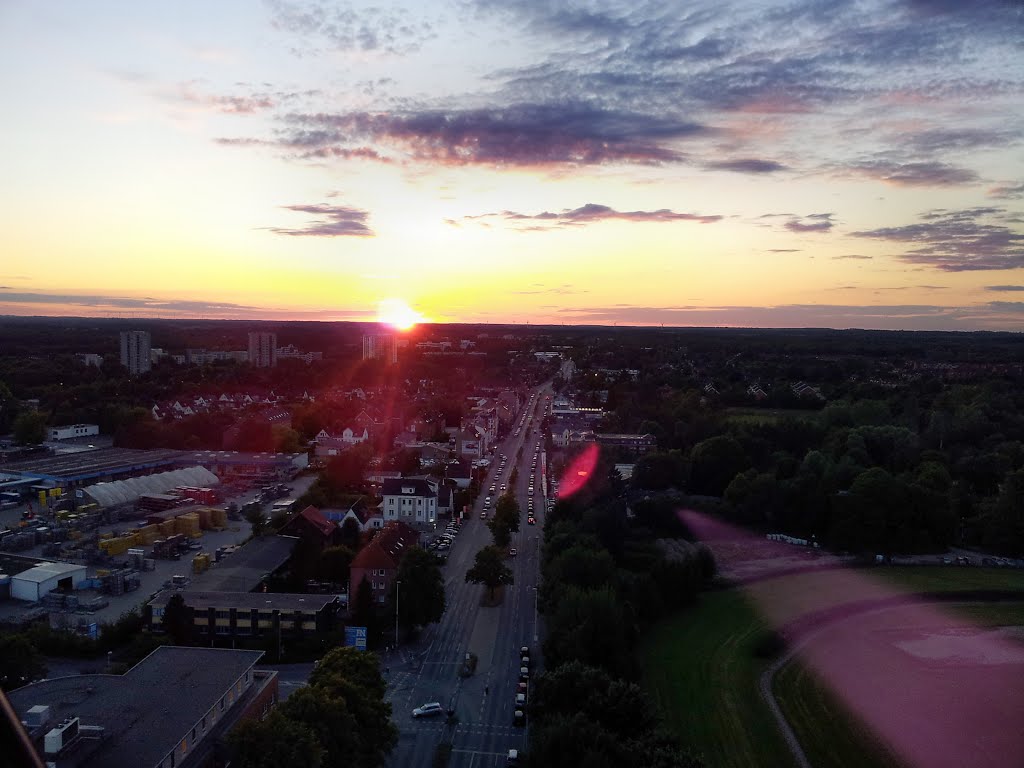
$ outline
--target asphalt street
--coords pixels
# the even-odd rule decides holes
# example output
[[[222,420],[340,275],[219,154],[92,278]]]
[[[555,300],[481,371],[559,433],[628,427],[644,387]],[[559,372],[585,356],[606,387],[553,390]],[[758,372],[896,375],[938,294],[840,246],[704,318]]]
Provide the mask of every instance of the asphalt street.
[[[539,553],[545,512],[539,461],[534,495],[537,525],[526,525],[527,498],[532,456],[537,442],[541,440],[538,429],[550,387],[536,388],[537,398],[525,410],[528,419],[517,438],[514,428],[511,436],[500,444],[496,453],[508,455],[507,469],[499,474],[497,460],[489,469],[480,498],[470,511],[444,566],[447,606],[442,621],[425,629],[415,644],[405,646],[384,656],[389,699],[393,708],[392,718],[400,730],[400,739],[387,765],[430,768],[438,744],[445,740],[452,742],[451,768],[505,765],[509,749],[525,749],[526,727],[513,725],[514,702],[519,680],[520,646],[531,647],[530,675],[536,675],[540,662],[535,590],[539,580]],[[480,514],[489,486],[508,482],[519,446],[524,446],[515,493],[523,513],[521,531],[513,534],[511,544],[519,553],[507,561],[514,574],[514,584],[506,588],[501,606],[481,607],[485,587],[464,582],[478,550],[491,543],[491,534]],[[443,715],[430,719],[413,719],[412,710],[419,705],[436,701],[456,712],[450,724]],[[479,657],[475,674],[463,679],[458,672],[468,651]],[[497,496],[492,494],[492,508]]]

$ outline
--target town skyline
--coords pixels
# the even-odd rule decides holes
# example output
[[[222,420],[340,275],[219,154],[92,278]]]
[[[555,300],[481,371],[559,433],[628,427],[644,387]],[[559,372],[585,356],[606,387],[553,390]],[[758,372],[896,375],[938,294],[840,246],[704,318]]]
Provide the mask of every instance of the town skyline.
[[[892,330],[1023,330],[1024,280],[1024,71],[1019,67],[1024,17],[1015,3],[906,0],[697,3],[552,3],[470,0],[391,5],[274,2],[234,4],[127,8],[107,2],[44,8],[13,2],[0,11],[0,81],[15,107],[1,130],[11,149],[0,163],[4,176],[0,315],[211,319],[599,325],[866,328]]]

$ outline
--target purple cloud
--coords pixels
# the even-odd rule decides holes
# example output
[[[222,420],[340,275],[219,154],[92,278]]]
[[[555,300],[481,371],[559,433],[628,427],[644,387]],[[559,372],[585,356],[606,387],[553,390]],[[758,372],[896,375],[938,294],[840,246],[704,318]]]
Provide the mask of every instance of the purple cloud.
[[[282,228],[272,227],[267,229],[277,234],[293,236],[329,237],[350,236],[367,237],[375,234],[366,224],[368,213],[355,208],[322,204],[312,205],[296,205],[282,206],[287,210],[311,214],[317,217],[302,228]]]
[[[586,103],[532,104],[528,103],[490,109],[436,110],[372,113],[294,113],[287,116],[280,144],[307,157],[321,157],[334,152],[344,152],[370,142],[391,149],[416,161],[451,165],[538,166],[625,163],[654,165],[679,162],[685,158],[671,143],[705,133],[704,127],[690,120],[635,111],[610,109]]]
[[[1024,292],[1024,285],[995,285],[991,286],[985,286],[985,291],[998,292]]]
[[[922,214],[920,223],[855,232],[852,236],[905,244],[910,248],[898,257],[907,262],[950,272],[1016,269],[1024,267],[1024,234],[1005,225],[1003,221],[1016,221],[1015,217],[998,208],[977,208],[954,211],[941,209]]]
[[[938,161],[901,163],[887,160],[874,160],[854,163],[846,166],[845,170],[855,175],[863,176],[897,186],[921,186],[940,187],[959,186],[977,183],[981,179],[974,171]]]
[[[817,214],[811,214],[802,218],[794,218],[784,224],[785,228],[790,231],[796,233],[821,233],[828,232],[833,228],[834,224],[833,218],[835,214],[829,213],[819,213]]]
[[[723,170],[741,173],[756,174],[768,174],[777,172],[787,170],[787,166],[774,161],[754,158],[746,158],[726,161],[722,161],[709,164],[707,167],[716,170]]]
[[[650,211],[619,211],[605,205],[589,203],[575,209],[567,209],[557,213],[548,211],[535,214],[526,214],[508,210],[497,213],[488,213],[464,217],[471,220],[495,218],[501,218],[511,221],[534,221],[551,222],[551,226],[568,226],[583,225],[605,220],[620,220],[636,222],[662,222],[688,221],[706,224],[722,220],[722,215],[706,215],[676,212],[668,209],[661,209]],[[529,227],[530,230],[543,231],[549,227]]]

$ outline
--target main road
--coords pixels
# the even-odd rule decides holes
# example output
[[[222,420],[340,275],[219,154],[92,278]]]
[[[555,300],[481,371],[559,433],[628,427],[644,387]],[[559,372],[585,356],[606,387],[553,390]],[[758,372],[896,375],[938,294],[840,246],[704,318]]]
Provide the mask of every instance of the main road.
[[[510,436],[499,445],[482,485],[482,493],[467,516],[444,566],[447,606],[442,621],[423,630],[417,642],[385,656],[384,663],[393,720],[400,730],[400,739],[387,765],[430,768],[438,745],[446,741],[453,746],[448,766],[471,768],[505,765],[509,749],[525,749],[526,727],[513,724],[514,704],[519,678],[521,645],[531,647],[530,675],[536,674],[540,659],[536,588],[539,581],[539,558],[545,509],[541,480],[542,461],[538,461],[535,495],[537,526],[527,525],[528,487],[535,447],[543,438],[537,431],[550,388],[547,384],[535,388]],[[523,513],[521,531],[512,534],[512,545],[519,553],[506,561],[514,575],[514,584],[505,588],[503,601],[496,607],[481,607],[485,587],[464,582],[478,550],[492,543],[491,534],[480,514],[490,486],[508,483],[520,447],[523,451],[514,491]],[[436,701],[455,712],[455,718],[414,719],[411,711],[420,704]],[[464,678],[458,673],[468,652],[477,655],[475,674]],[[509,457],[505,471],[499,471],[499,454]],[[499,489],[487,513],[493,512]]]

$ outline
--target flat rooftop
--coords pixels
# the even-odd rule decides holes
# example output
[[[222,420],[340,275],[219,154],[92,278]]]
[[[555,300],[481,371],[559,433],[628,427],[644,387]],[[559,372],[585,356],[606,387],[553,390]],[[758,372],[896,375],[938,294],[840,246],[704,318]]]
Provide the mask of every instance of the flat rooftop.
[[[109,477],[173,466],[186,454],[175,450],[146,450],[119,448],[108,448],[12,462],[0,467],[0,473],[19,475],[24,478],[53,481],[59,484]]]
[[[250,592],[258,586],[263,576],[274,572],[287,562],[298,538],[273,535],[252,539],[226,558],[215,564],[205,573],[194,576],[192,582],[196,589],[208,592]]]
[[[21,720],[34,705],[50,706],[51,722],[46,731],[67,717],[79,717],[82,725],[103,726],[108,737],[97,750],[81,761],[82,766],[110,768],[133,768],[156,765],[225,694],[263,655],[261,651],[161,646],[123,675],[92,674],[58,678],[28,685],[7,694]]]
[[[188,607],[198,610],[205,610],[210,608],[251,610],[293,612],[297,611],[312,612],[320,611],[337,599],[337,595],[283,593],[231,592],[188,590],[180,593]],[[179,592],[172,590],[164,590],[151,600],[149,605],[164,606],[171,597]]]

